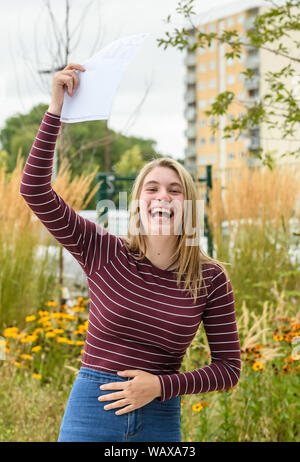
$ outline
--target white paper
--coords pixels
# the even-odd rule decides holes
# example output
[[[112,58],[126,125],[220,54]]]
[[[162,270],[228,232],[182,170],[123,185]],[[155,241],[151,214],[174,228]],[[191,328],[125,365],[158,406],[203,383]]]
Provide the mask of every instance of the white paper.
[[[68,95],[67,90],[65,90],[64,100],[60,119],[62,122],[71,123],[93,120],[101,120],[108,119],[110,114],[114,98],[116,94],[126,69],[139,50],[143,42],[150,34],[144,34],[146,33],[128,36],[113,42],[105,47],[92,57],[82,64],[86,72],[76,71],[80,82],[72,97]]]

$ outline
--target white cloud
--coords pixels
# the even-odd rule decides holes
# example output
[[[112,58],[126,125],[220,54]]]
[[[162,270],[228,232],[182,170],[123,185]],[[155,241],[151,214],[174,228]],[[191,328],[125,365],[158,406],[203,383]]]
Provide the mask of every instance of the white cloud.
[[[177,157],[183,157],[185,120],[183,114],[184,75],[183,54],[173,49],[164,50],[156,45],[155,38],[165,36],[164,32],[169,28],[163,21],[170,14],[174,16],[178,0],[95,0],[93,9],[83,23],[81,19],[84,9],[91,0],[72,0],[71,5],[72,28],[77,23],[77,32],[83,24],[83,35],[75,51],[71,56],[70,61],[82,62],[90,56],[92,46],[99,32],[101,46],[123,36],[143,32],[150,32],[154,40],[148,43],[130,66],[119,89],[113,108],[110,124],[116,130],[123,128],[124,124],[144,94],[146,82],[152,80],[151,89],[135,123],[130,130],[130,134],[156,139],[159,147],[164,153],[172,153]],[[7,117],[17,112],[25,112],[39,102],[50,102],[51,78],[48,83],[48,92],[41,88],[37,68],[50,66],[49,51],[55,54],[56,50],[53,43],[49,42],[49,24],[46,20],[45,0],[10,0],[10,2],[0,2],[0,38],[2,45],[2,77],[5,82],[6,93],[0,108],[0,127]],[[49,0],[55,9],[56,20],[61,23],[63,16],[64,4],[63,0]],[[210,7],[224,3],[224,0],[210,1]],[[207,8],[202,3],[196,2],[197,8]]]

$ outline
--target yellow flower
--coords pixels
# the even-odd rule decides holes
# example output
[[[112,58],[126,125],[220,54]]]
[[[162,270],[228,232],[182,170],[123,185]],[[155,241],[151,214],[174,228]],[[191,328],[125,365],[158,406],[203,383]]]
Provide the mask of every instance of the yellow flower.
[[[20,339],[21,343],[27,343],[34,342],[37,338],[37,336],[35,335],[28,335],[27,337],[23,337]]]
[[[82,341],[76,341],[76,345],[79,346],[80,345],[84,345],[84,342]]]
[[[47,331],[52,331],[53,329],[52,325],[48,326],[46,326],[44,327],[44,331],[49,332]]]
[[[81,349],[80,354],[82,355],[84,353],[84,349]]]
[[[16,361],[15,360],[14,364],[16,367],[20,367],[21,365],[21,363]]]
[[[41,346],[36,346],[32,348],[31,351],[33,352],[37,352],[41,350]]]
[[[252,369],[256,371],[259,370],[263,370],[263,364],[260,362],[256,362],[252,365]]]
[[[61,329],[57,328],[53,330],[54,333],[59,334],[63,333],[64,331],[64,329]]]
[[[51,300],[47,302],[46,305],[49,306],[55,306],[58,304],[53,300]]]
[[[27,316],[25,319],[26,322],[30,322],[35,320],[36,318],[36,316],[34,315],[30,315],[32,316]]]
[[[199,403],[197,403],[192,406],[192,410],[196,412],[200,412],[203,408],[202,404],[198,402]]]
[[[38,310],[38,313],[40,316],[41,317],[49,315],[49,312],[48,311],[44,311],[40,310],[39,312]]]
[[[32,376],[34,379],[40,379],[43,377],[39,374],[34,373]]]
[[[18,328],[16,327],[9,327],[11,328],[6,328],[4,331],[4,337],[13,338],[17,338],[18,336],[17,331],[18,333]]]
[[[57,335],[53,332],[47,332],[46,335],[47,338],[52,338],[56,336]]]
[[[283,336],[281,335],[274,335],[273,338],[275,341],[279,341],[283,340]]]
[[[63,317],[64,315],[65,314],[58,312],[54,312],[56,313],[51,313],[50,316],[52,319],[58,319]]]
[[[73,320],[77,320],[78,318],[79,317],[69,314],[64,314],[63,318],[64,317],[66,319]]]
[[[74,312],[86,311],[85,310],[83,307],[75,306],[74,307],[70,309]]]
[[[21,357],[21,358],[27,360],[25,359],[31,360],[34,358],[30,355],[26,354],[22,354]]]
[[[48,322],[50,321],[50,317],[48,316],[43,316],[45,317],[41,317],[38,321],[39,324]]]
[[[64,337],[57,337],[57,343],[68,343],[69,341],[70,340]]]

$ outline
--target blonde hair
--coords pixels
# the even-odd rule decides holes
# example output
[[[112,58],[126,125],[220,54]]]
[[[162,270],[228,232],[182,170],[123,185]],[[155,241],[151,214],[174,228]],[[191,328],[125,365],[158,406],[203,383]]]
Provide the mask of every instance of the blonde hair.
[[[197,190],[191,175],[180,163],[171,158],[163,157],[154,160],[146,164],[141,170],[136,178],[132,188],[131,195],[128,234],[124,239],[124,243],[128,251],[135,259],[139,260],[143,259],[146,253],[146,240],[144,235],[140,233],[131,233],[131,223],[136,222],[137,226],[140,226],[139,210],[138,203],[145,177],[152,170],[157,167],[166,167],[174,170],[180,179],[183,186],[184,200],[191,200],[192,207],[187,209],[186,219],[199,234],[196,227],[199,226],[198,215],[196,211]],[[228,275],[223,265],[224,263],[212,258],[203,251],[200,245],[187,245],[187,239],[192,238],[186,234],[183,228],[182,233],[178,235],[176,250],[172,257],[172,262],[176,263],[176,270],[178,271],[177,284],[179,288],[183,280],[184,282],[184,290],[188,290],[194,298],[195,303],[203,281],[202,272],[202,263],[213,263],[218,265],[224,272],[228,280]],[[138,256],[133,254],[133,252],[139,252]]]

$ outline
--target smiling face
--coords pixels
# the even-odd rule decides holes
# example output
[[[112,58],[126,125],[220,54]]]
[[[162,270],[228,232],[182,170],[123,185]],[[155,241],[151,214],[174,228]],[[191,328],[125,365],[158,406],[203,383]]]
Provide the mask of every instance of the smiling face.
[[[180,233],[184,208],[184,191],[182,183],[176,171],[168,167],[155,167],[145,176],[141,190],[139,201],[140,209],[140,215],[142,227],[141,231],[145,234],[172,235]]]

